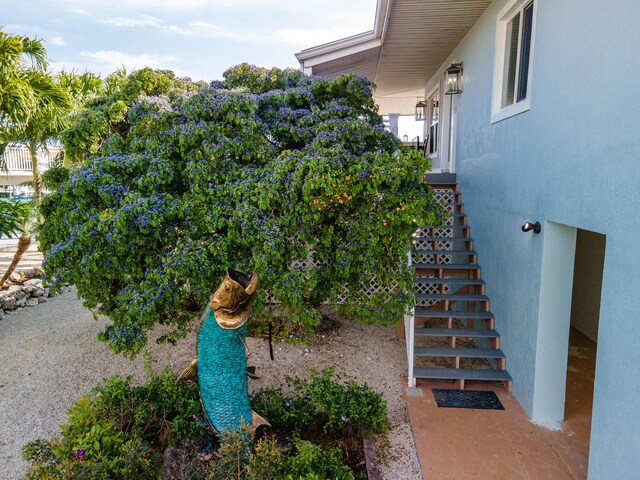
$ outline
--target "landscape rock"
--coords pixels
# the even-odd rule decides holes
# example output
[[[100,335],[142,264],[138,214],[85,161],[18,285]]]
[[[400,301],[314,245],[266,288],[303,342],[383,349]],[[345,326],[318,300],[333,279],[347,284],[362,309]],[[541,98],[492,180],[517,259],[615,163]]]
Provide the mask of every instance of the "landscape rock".
[[[29,306],[30,307],[35,306],[39,304],[39,302],[37,298],[27,298],[25,302],[25,306]]]
[[[35,306],[46,301],[46,297],[50,296],[51,291],[49,287],[44,287],[42,279],[38,278],[31,278],[20,284],[9,285],[6,289],[0,291],[0,311],[3,311],[1,319],[5,315],[25,306],[30,307]],[[26,277],[24,272],[20,272],[20,277],[23,281]],[[63,287],[60,291],[65,292],[69,291],[69,287]],[[35,272],[39,271],[36,268]]]
[[[32,297],[40,297],[45,296],[45,289],[40,287],[33,287],[34,289],[32,293],[31,294]]]

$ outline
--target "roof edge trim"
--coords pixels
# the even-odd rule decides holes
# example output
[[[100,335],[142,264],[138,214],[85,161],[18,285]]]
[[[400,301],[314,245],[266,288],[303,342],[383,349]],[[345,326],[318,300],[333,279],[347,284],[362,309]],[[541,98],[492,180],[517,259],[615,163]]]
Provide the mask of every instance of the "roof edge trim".
[[[373,30],[334,41],[328,43],[305,49],[295,54],[302,67],[310,67],[334,59],[339,58],[380,46],[382,43],[383,35],[386,31],[386,25],[388,18],[388,11],[390,6],[391,0],[377,0],[375,21]]]

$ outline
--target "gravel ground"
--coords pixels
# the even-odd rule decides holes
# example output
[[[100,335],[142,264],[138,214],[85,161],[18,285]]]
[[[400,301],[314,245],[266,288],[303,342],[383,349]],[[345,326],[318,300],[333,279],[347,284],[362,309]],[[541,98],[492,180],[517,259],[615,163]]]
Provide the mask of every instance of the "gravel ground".
[[[144,378],[143,355],[132,361],[120,356],[114,356],[109,349],[95,338],[106,322],[102,319],[96,322],[72,290],[35,307],[25,308],[8,315],[0,323],[0,479],[12,480],[22,477],[27,466],[20,456],[20,447],[29,440],[57,435],[59,425],[65,421],[66,411],[89,389],[105,377],[116,374],[131,375],[139,379]],[[344,377],[367,383],[376,390],[382,392],[388,404],[392,428],[386,439],[378,439],[377,444],[380,456],[387,462],[382,467],[383,478],[390,480],[422,479],[403,396],[402,378],[406,373],[406,361],[403,343],[397,339],[395,327],[370,326],[340,322],[340,328],[326,332],[308,345],[274,344],[275,361],[270,360],[267,340],[257,338],[248,338],[249,355],[248,364],[257,366],[258,380],[250,380],[250,389],[282,384],[287,376],[305,376],[307,368],[320,369],[335,365],[344,373]],[[173,347],[149,342],[156,370],[169,365],[179,371],[188,365],[194,354],[194,334]]]

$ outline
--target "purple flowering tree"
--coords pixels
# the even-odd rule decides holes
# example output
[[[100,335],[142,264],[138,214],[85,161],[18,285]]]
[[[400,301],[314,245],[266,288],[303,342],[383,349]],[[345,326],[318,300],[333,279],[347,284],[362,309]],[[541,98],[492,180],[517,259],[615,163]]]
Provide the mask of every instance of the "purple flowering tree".
[[[258,270],[264,287],[254,309],[257,314],[265,307],[265,290],[284,306],[290,321],[308,327],[318,323],[318,305],[343,299],[342,305],[359,321],[393,323],[412,301],[412,273],[406,266],[411,237],[418,224],[433,222],[439,212],[423,177],[429,162],[418,154],[401,152],[398,140],[385,130],[371,95],[372,83],[350,74],[334,80],[307,76],[294,70],[262,69],[244,64],[226,71],[223,79],[195,93],[141,97],[127,110],[126,127],[118,132],[117,141],[108,141],[74,173],[52,172],[57,191],[44,200],[45,221],[40,239],[46,253],[45,270],[49,282],[75,284],[86,305],[114,322],[100,336],[116,350],[134,354],[146,344],[146,333],[156,322],[174,326],[169,341],[183,334],[229,266],[246,271]],[[386,287],[372,294],[366,292],[371,280]]]

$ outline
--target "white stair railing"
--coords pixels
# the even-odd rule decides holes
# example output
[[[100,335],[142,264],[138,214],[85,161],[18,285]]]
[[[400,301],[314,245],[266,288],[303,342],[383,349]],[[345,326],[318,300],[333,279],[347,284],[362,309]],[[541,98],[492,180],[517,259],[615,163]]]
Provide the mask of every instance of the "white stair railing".
[[[404,315],[405,338],[407,351],[408,375],[408,387],[413,388],[416,386],[416,379],[414,376],[414,350],[415,328],[415,301],[412,307],[411,315]],[[412,259],[411,249],[407,253],[409,267],[413,264]]]

